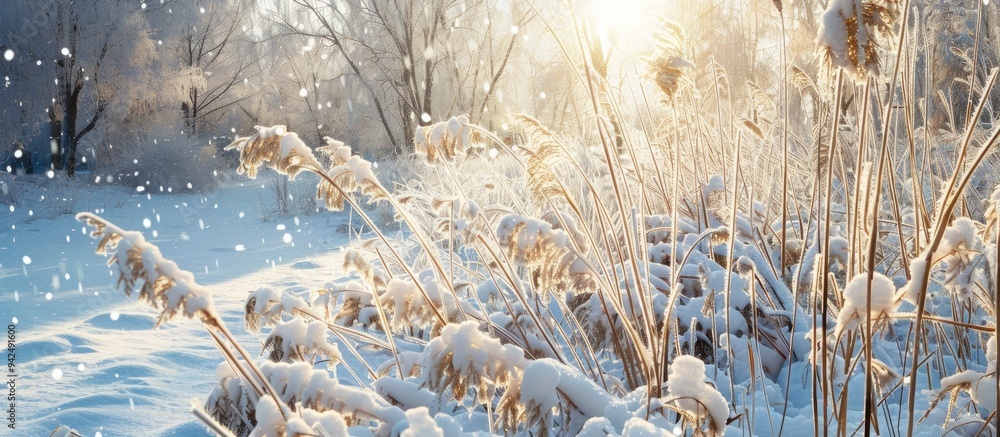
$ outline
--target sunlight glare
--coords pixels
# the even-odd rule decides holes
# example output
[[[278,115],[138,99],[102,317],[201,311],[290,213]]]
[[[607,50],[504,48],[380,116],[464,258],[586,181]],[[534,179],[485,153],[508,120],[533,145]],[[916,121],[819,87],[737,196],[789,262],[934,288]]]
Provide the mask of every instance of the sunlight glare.
[[[584,3],[584,13],[595,27],[602,39],[613,44],[623,41],[628,37],[638,35],[645,31],[649,25],[649,17],[654,14],[651,8],[655,2],[651,0],[589,0]]]

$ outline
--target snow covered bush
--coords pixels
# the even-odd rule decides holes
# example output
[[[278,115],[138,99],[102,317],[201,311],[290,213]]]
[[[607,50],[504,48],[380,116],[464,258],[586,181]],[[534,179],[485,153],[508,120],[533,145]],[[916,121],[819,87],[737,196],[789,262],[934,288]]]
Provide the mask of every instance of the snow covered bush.
[[[116,182],[132,187],[143,186],[152,192],[162,192],[160,188],[183,192],[189,190],[200,192],[210,191],[216,188],[219,182],[218,172],[224,166],[218,156],[222,148],[208,140],[202,141],[196,138],[182,137],[153,140],[137,148],[135,153],[126,154],[132,159],[123,159],[119,157],[105,170],[116,174]]]
[[[329,136],[315,149],[284,126],[262,127],[226,147],[240,154],[238,171],[254,179],[265,167],[291,178],[306,172],[316,177],[316,197],[330,211],[351,210],[372,232],[358,235],[344,255],[343,273],[312,294],[261,287],[248,294],[243,309],[246,330],[262,333],[260,358],[236,344],[211,305],[210,294],[141,238],[85,213],[79,216],[95,227],[100,250],[109,250],[123,289],[161,309],[160,324],[180,314],[200,319],[224,353],[213,392],[199,410],[206,426],[244,435],[363,434],[380,436],[487,432],[511,435],[782,435],[834,430],[841,434],[894,428],[891,433],[916,430],[918,418],[948,431],[997,433],[989,419],[996,411],[997,251],[998,194],[988,195],[970,183],[1000,137],[994,125],[970,123],[944,166],[914,130],[912,98],[880,82],[881,42],[907,23],[895,1],[834,0],[829,3],[817,41],[826,66],[837,72],[835,84],[818,85],[803,69],[789,69],[814,118],[784,132],[792,104],[755,84],[740,103],[717,65],[697,66],[684,59],[680,43],[661,45],[648,66],[666,101],[633,120],[618,119],[619,103],[607,83],[590,75],[589,57],[583,61],[591,89],[592,123],[582,135],[557,132],[530,115],[511,115],[508,139],[460,115],[415,130],[416,177],[387,188],[375,164]],[[395,238],[362,205],[367,201],[389,210],[404,232]],[[845,86],[843,73],[866,78],[865,85]],[[983,98],[969,120],[982,120],[987,99]],[[787,160],[797,152],[815,160]]]

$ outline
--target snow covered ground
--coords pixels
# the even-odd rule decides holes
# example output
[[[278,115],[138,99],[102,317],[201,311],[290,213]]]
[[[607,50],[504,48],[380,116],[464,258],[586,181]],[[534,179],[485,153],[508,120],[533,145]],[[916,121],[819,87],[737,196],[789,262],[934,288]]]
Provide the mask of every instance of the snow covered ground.
[[[268,208],[266,180],[250,181],[241,178],[207,194],[147,193],[116,186],[91,184],[83,188],[53,188],[53,181],[28,188],[21,205],[0,212],[0,320],[16,324],[17,419],[15,435],[44,436],[60,425],[70,426],[87,436],[206,435],[189,411],[189,400],[203,401],[215,383],[214,371],[221,358],[201,324],[180,318],[153,332],[154,312],[116,290],[104,257],[94,254],[95,243],[71,214],[58,214],[70,211],[94,211],[125,229],[142,231],[148,240],[160,247],[164,256],[195,274],[198,282],[210,287],[227,323],[251,351],[259,351],[258,340],[243,330],[243,300],[248,292],[266,284],[280,291],[292,289],[306,292],[336,277],[343,246],[349,241],[342,225],[350,219],[348,212],[281,217],[269,214],[269,221],[262,220],[262,202]],[[69,195],[75,202],[62,200]]]
[[[248,292],[266,285],[278,291],[304,295],[342,277],[343,251],[350,241],[344,226],[352,219],[349,212],[261,217],[272,205],[270,181],[234,179],[210,194],[160,193],[157,186],[139,190],[105,184],[76,186],[34,175],[20,205],[0,212],[0,319],[16,325],[17,431],[0,435],[46,436],[59,425],[67,425],[87,436],[208,436],[190,412],[191,399],[201,404],[216,384],[214,374],[221,357],[201,324],[178,317],[154,332],[155,312],[118,291],[103,257],[93,253],[96,242],[70,212],[92,211],[127,230],[139,230],[171,260],[195,274],[198,283],[209,287],[225,322],[252,354],[261,350],[262,335],[248,334],[243,328],[244,301]],[[703,384],[669,386],[678,393],[720,394],[701,400],[721,407],[720,399],[738,399],[740,420],[726,427],[724,413],[715,414],[716,426],[728,436],[809,434],[814,422],[807,361],[798,361],[773,380],[764,377],[748,382],[752,361],[736,358],[739,384],[734,385],[713,366],[702,367],[696,359],[675,371],[694,372],[682,379],[696,384],[698,374],[715,375],[717,392]],[[629,421],[644,409],[645,392],[635,392],[618,399],[603,393],[580,398],[608,403],[591,409],[595,418],[610,418],[617,422],[595,421],[590,432],[606,426],[624,433],[646,431],[660,433],[681,427],[660,417],[653,422]],[[552,364],[524,368],[524,396],[543,406],[552,404]],[[469,432],[489,432],[482,413],[471,414],[454,402],[441,409]],[[897,390],[882,407],[893,419],[892,428],[905,428],[904,390]],[[942,405],[917,429],[917,436],[939,435],[946,412]],[[863,422],[862,402],[852,402],[845,415],[853,431]],[[795,348],[800,356],[807,355],[808,341],[798,334]],[[853,378],[850,385],[855,397],[864,392],[863,379]],[[737,357],[752,357],[745,342],[735,345]],[[921,414],[928,406],[926,393],[916,399],[916,411]],[[453,345],[485,344],[482,340],[444,342]],[[340,381],[354,386],[353,377],[342,371]],[[310,188],[314,182],[304,178],[295,183]],[[903,366],[890,356],[886,359],[895,369]],[[560,308],[553,304],[548,311],[557,316]],[[573,387],[590,387],[580,379]],[[354,360],[347,354],[343,355],[349,367]],[[962,420],[979,415],[963,412]],[[919,381],[930,379],[921,371]]]

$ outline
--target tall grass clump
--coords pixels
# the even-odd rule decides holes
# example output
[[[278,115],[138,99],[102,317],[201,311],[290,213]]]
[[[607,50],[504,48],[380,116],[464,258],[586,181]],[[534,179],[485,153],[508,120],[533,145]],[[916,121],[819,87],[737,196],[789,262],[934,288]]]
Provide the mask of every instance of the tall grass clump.
[[[508,120],[518,133],[510,144],[463,115],[418,128],[413,137],[420,175],[388,190],[371,164],[334,138],[314,150],[284,126],[262,127],[228,146],[241,156],[238,171],[254,179],[264,166],[291,178],[304,172],[317,176],[316,195],[330,211],[350,207],[373,232],[351,244],[344,261],[345,277],[306,297],[263,287],[248,294],[243,316],[248,331],[268,330],[260,359],[236,343],[211,302],[211,294],[144,240],[93,215],[82,214],[120,275],[120,287],[161,310],[160,324],[182,314],[201,321],[224,356],[214,391],[194,411],[207,426],[221,435],[337,435],[361,428],[380,436],[435,430],[448,434],[485,429],[494,434],[536,435],[623,434],[660,431],[699,436],[734,434],[775,435],[813,430],[814,435],[901,434],[932,428],[936,434],[996,435],[997,386],[996,365],[999,189],[995,175],[984,171],[1000,133],[989,113],[997,71],[968,73],[975,100],[959,136],[927,132],[928,118],[913,91],[917,65],[912,46],[927,35],[913,23],[908,0],[832,0],[821,19],[817,64],[786,63],[777,92],[751,82],[739,93],[720,64],[696,65],[679,24],[664,25],[645,64],[646,80],[634,94],[618,90],[594,70],[592,29],[580,24],[567,37],[547,27],[570,63],[581,66],[576,79],[590,111],[584,132],[559,132],[527,114],[512,114]],[[361,204],[374,202],[392,210],[407,237],[390,237]],[[341,369],[350,373],[351,385],[336,378]]]

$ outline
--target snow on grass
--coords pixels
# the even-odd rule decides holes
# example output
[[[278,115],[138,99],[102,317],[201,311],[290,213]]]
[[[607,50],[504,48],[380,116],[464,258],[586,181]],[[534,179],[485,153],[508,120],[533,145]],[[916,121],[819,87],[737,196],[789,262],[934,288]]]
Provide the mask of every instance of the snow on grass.
[[[668,402],[674,402],[680,410],[690,417],[696,418],[699,423],[704,420],[710,423],[709,428],[718,432],[725,429],[729,413],[728,403],[719,391],[706,382],[705,363],[697,358],[685,355],[677,357],[671,365],[667,383]]]
[[[839,336],[842,331],[854,329],[866,321],[868,313],[873,321],[893,311],[899,302],[895,285],[891,279],[880,273],[874,272],[871,276],[871,283],[869,288],[869,277],[866,273],[857,275],[848,282],[843,291],[843,306],[838,315],[835,336]],[[870,290],[870,308],[868,304]]]
[[[462,431],[461,426],[450,417],[439,413],[432,418],[427,407],[419,407],[408,410],[406,413],[407,420],[394,427],[394,433],[397,432],[397,428],[406,427],[398,434],[402,437],[422,437],[426,436],[435,437],[458,437],[462,435]]]

